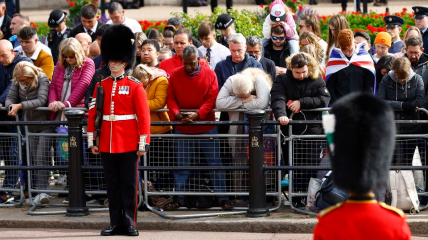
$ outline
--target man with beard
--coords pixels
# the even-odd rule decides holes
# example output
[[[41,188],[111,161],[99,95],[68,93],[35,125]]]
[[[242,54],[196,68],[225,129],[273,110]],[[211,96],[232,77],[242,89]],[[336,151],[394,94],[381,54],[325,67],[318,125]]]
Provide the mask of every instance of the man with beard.
[[[271,28],[271,37],[264,48],[264,57],[271,60],[275,63],[276,68],[276,72],[278,75],[286,72],[286,65],[285,60],[290,54],[290,50],[288,42],[286,40],[285,29],[281,26],[276,26]]]
[[[424,53],[423,50],[423,44],[422,39],[416,36],[412,36],[407,40],[406,45],[406,52],[405,57],[406,57],[410,60],[412,68],[414,72],[422,77],[424,83],[424,87],[425,93],[426,95],[428,88],[428,54]]]

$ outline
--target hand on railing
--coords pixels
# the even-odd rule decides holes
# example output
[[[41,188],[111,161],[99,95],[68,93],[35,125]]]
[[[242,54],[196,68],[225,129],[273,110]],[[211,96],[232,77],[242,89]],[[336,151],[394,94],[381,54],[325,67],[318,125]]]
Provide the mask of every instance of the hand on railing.
[[[23,109],[23,105],[20,103],[18,104],[11,104],[9,107],[9,109],[8,116],[12,116],[14,117],[19,113],[17,112],[21,109]]]
[[[177,120],[181,120],[183,124],[184,123],[193,123],[193,121],[199,119],[199,114],[195,112],[183,112],[175,114],[175,119]]]
[[[48,107],[50,111],[57,112],[57,111],[62,109],[66,107],[65,106],[62,102],[58,101],[53,101],[55,102],[51,102]]]
[[[288,125],[289,122],[293,120],[288,118],[289,117],[283,116],[281,117],[279,117],[278,120],[279,121],[281,125]]]

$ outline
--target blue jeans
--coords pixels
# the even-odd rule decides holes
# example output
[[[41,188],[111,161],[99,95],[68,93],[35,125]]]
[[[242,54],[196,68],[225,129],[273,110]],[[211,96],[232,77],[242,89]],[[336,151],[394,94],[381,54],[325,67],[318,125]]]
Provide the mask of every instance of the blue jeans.
[[[191,159],[197,152],[199,148],[203,151],[207,162],[208,166],[223,166],[220,156],[219,139],[217,138],[201,138],[196,137],[194,138],[177,138],[174,145],[177,159],[177,166],[191,166]],[[210,171],[210,176],[215,192],[225,192],[226,188],[225,183],[225,175],[224,171]],[[189,171],[174,171],[175,183],[175,191],[185,191],[189,175]],[[217,134],[217,130],[215,127],[214,129],[200,134]],[[228,196],[217,196],[219,202],[223,200],[228,200]],[[175,129],[174,134],[186,134]],[[178,196],[179,201],[184,201],[184,196]],[[192,135],[198,135],[197,133]]]

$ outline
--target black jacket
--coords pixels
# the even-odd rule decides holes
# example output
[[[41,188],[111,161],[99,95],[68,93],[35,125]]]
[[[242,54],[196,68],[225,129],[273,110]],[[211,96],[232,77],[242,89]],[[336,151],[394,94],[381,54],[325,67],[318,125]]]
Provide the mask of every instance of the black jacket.
[[[86,33],[82,24],[83,23],[81,23],[77,25],[71,30],[70,35],[70,37],[75,37],[77,34],[82,33]],[[97,29],[96,29],[97,31],[99,27],[103,25],[104,25],[104,23],[98,20],[96,21],[98,22]],[[91,38],[92,38],[92,42],[96,40],[96,37],[94,33],[92,33]]]
[[[265,72],[272,76],[272,79],[275,79],[276,75],[276,70],[275,63],[271,60],[264,57],[261,57],[259,62],[260,62]]]
[[[403,110],[403,103],[407,102],[411,104],[414,108],[417,107],[422,108],[425,104],[425,95],[424,84],[421,77],[417,73],[412,72],[406,82],[402,83],[397,82],[397,80],[393,71],[390,71],[382,80],[379,89],[377,93],[377,97],[385,100],[395,111],[395,120],[419,120],[420,118],[419,114],[415,111],[409,112]],[[398,126],[397,132],[402,134],[407,133],[407,134],[414,133],[420,133],[421,127],[420,125],[413,125],[403,124]]]
[[[12,35],[10,27],[12,18],[10,17],[6,14],[4,17],[3,23],[0,28],[3,33],[4,37],[1,39],[5,39],[8,40]]]
[[[331,97],[331,105],[340,98],[352,92],[365,92],[373,94],[374,92],[375,75],[370,71],[365,68],[350,64],[350,65],[333,74],[326,82],[327,88],[330,93]]]
[[[285,59],[289,56],[291,55],[288,42],[286,40],[284,47],[280,56],[280,61],[279,63],[275,63],[276,66],[283,67],[284,67],[285,69],[286,65]],[[263,56],[268,59],[272,60],[273,45],[272,41],[270,38],[269,40],[264,47],[264,54]]]
[[[303,80],[298,80],[294,78],[291,71],[288,71],[284,74],[278,75],[275,79],[271,91],[271,106],[276,119],[283,116],[290,117],[292,112],[288,109],[286,105],[289,100],[296,101],[294,100],[299,100],[301,105],[301,109],[310,109],[327,107],[330,100],[330,95],[323,80],[321,74],[315,81],[309,77]],[[293,128],[293,134],[301,135],[302,133],[307,134],[322,134],[323,131],[321,125],[295,125]],[[304,112],[304,114],[300,113],[295,114],[292,118],[294,120],[321,120],[322,112]],[[307,126],[307,130],[305,131],[306,126]]]
[[[54,63],[55,67],[59,57],[59,46],[62,40],[63,40],[69,37],[70,36],[71,28],[69,28],[67,27],[64,33],[60,36],[58,36],[58,33],[53,29],[49,32],[47,37],[48,45],[48,46],[51,50]]]

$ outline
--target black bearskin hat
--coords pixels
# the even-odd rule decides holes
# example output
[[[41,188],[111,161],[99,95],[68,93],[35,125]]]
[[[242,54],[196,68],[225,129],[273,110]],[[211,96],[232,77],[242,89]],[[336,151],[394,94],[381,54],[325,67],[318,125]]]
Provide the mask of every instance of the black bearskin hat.
[[[329,133],[328,129],[325,128],[330,148],[333,173],[332,172],[333,180],[338,188],[358,194],[362,194],[385,188],[389,181],[389,168],[394,154],[396,129],[394,121],[394,116],[392,108],[384,101],[366,93],[352,93],[338,100],[333,105],[329,116],[334,118],[330,123],[335,121],[333,134]],[[328,119],[323,118],[323,125],[329,124],[324,120]],[[330,134],[332,140],[328,139]]]
[[[135,62],[136,56],[136,45],[135,36],[131,30],[131,29],[121,24],[109,26],[105,31],[102,38],[101,45],[102,60],[107,64],[111,60],[126,62],[128,63],[125,69],[133,68]]]

